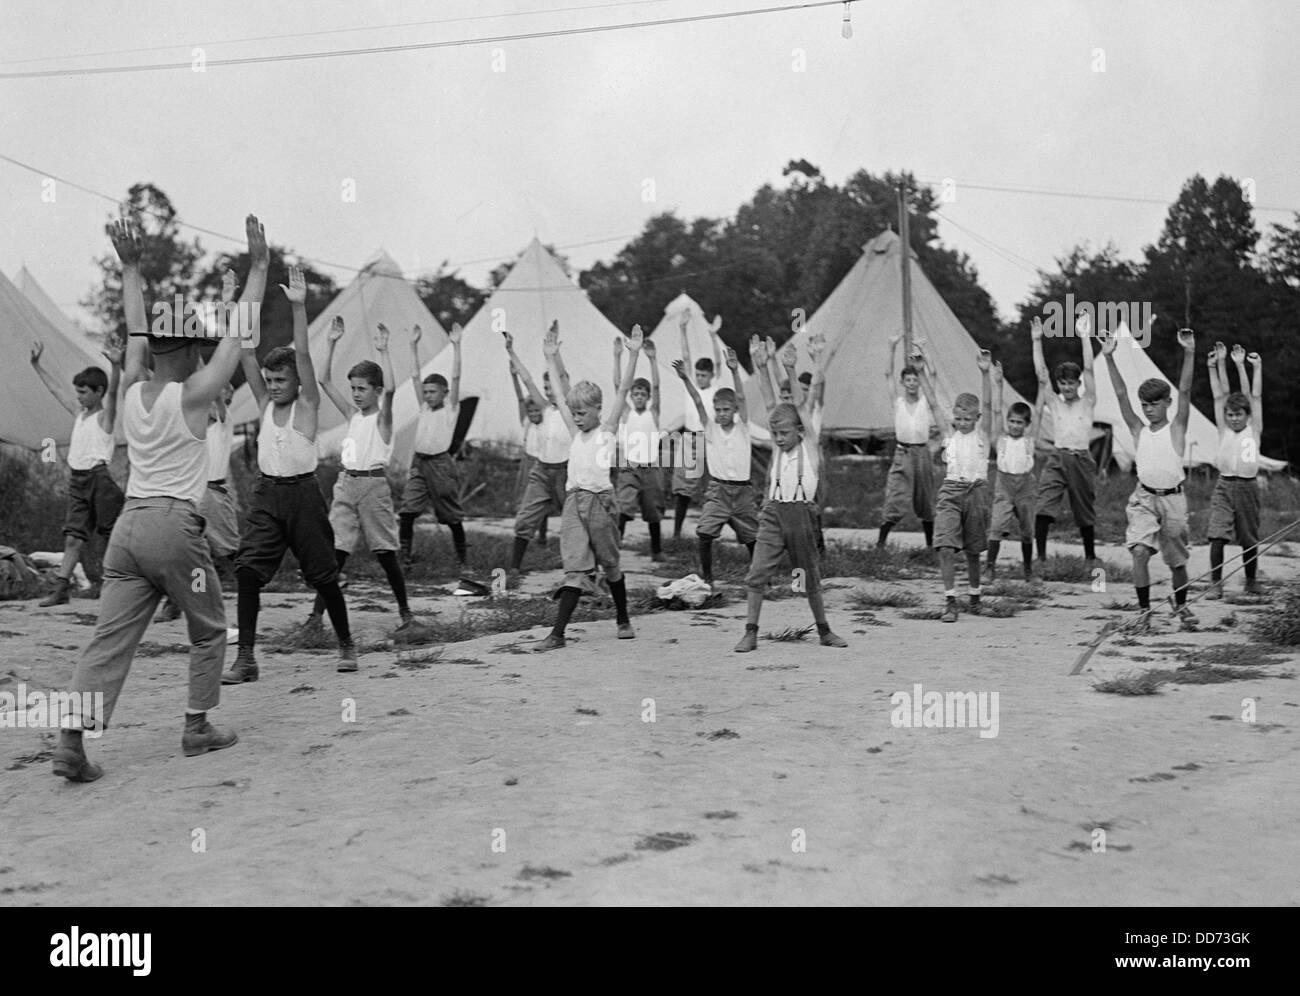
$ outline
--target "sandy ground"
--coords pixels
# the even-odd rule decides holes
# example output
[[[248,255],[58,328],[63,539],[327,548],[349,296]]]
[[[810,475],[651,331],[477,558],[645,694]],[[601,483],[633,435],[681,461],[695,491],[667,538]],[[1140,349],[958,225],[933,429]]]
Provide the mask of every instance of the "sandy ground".
[[[516,644],[546,631],[498,635],[447,647],[442,660],[422,665],[381,652],[364,656],[359,674],[337,675],[332,653],[261,654],[262,680],[225,691],[215,719],[240,731],[234,749],[190,759],[179,752],[186,657],[175,652],[136,660],[111,731],[88,746],[107,774],[94,785],[71,785],[50,775],[51,731],[0,728],[0,905],[196,904],[902,904],[1293,905],[1299,902],[1297,737],[1300,687],[1279,677],[1225,684],[1169,686],[1159,696],[1120,697],[1091,690],[1096,679],[1139,667],[1155,642],[1243,643],[1244,633],[1163,633],[1126,648],[1107,643],[1081,676],[1067,674],[1110,599],[1130,600],[1131,588],[1095,594],[1087,585],[1051,584],[1047,606],[1006,620],[963,615],[956,625],[902,619],[898,609],[879,609],[880,627],[854,623],[845,596],[877,582],[840,578],[827,596],[833,624],[851,648],[764,641],[756,654],[734,655],[744,605],[636,617],[636,641],[616,642],[612,623],[574,625],[568,649],[543,656],[516,653]],[[0,680],[43,689],[65,687],[96,603],[75,599],[70,607],[0,602]],[[894,728],[890,693],[923,689],[999,693],[999,735],[982,739],[977,729]],[[264,620],[272,628],[304,617],[306,595],[266,594]],[[767,602],[761,632],[809,622],[806,601]],[[396,616],[354,611],[359,638],[379,638]],[[1203,627],[1234,611],[1240,627],[1252,606],[1199,602]],[[1263,566],[1270,580],[1295,577],[1300,560],[1270,555]],[[145,640],[167,645],[184,641],[183,622],[152,626]],[[630,586],[649,583],[647,559],[629,555]],[[415,609],[458,613],[460,600],[421,600]],[[936,581],[903,584],[939,605]],[[1244,698],[1258,702],[1255,723],[1240,721]],[[1195,550],[1193,575],[1207,569],[1205,547]],[[1106,851],[1094,851],[1095,829],[1106,829]],[[1101,556],[1123,563],[1124,551],[1107,546]],[[531,576],[537,590],[559,576]]]

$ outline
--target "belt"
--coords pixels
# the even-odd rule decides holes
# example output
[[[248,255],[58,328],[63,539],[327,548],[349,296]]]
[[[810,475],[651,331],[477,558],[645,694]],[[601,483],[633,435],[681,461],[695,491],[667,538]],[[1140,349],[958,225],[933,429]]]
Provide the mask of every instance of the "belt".
[[[285,477],[278,477],[262,473],[261,480],[278,485],[285,485],[294,484],[315,477],[315,471],[300,474],[300,475]]]
[[[960,478],[945,478],[945,483],[959,483],[968,485],[984,483],[987,483],[987,479],[979,477],[971,479],[958,477]]]
[[[444,451],[437,454],[422,453],[418,452],[414,454],[416,458],[434,459],[443,458],[450,458],[450,451]]]
[[[553,469],[567,468],[567,460],[558,462],[547,462],[538,460],[538,463],[543,467]]]
[[[383,477],[386,473],[385,469],[381,468],[374,468],[369,470],[357,470],[345,469],[346,475],[350,477]]]
[[[1246,477],[1226,475],[1220,475],[1219,479],[1225,481],[1254,481],[1258,478],[1252,477]]]
[[[751,486],[752,482],[749,480],[726,480],[715,478],[713,480],[715,484],[734,486]]]
[[[897,442],[896,446],[900,448],[907,449],[927,446],[928,444],[924,442],[913,443]]]
[[[107,469],[107,463],[100,462],[88,469],[81,470],[71,469],[71,475],[75,477],[85,477],[97,472],[102,471]]]
[[[1057,452],[1067,453],[1084,454],[1092,455],[1090,449],[1086,448],[1073,448],[1059,447],[1059,446],[1055,448]]]
[[[1160,489],[1152,488],[1140,482],[1141,487],[1149,493],[1156,496],[1166,496],[1174,494],[1182,493],[1185,487],[1181,482],[1178,486],[1168,489]]]
[[[207,488],[216,492],[223,494],[227,494],[229,493],[226,487],[226,483],[224,479],[220,479],[207,482]]]

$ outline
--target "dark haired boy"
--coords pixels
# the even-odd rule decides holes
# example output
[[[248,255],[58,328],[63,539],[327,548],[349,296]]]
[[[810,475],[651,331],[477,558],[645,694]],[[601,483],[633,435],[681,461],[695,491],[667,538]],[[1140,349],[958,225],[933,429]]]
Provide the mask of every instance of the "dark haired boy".
[[[1243,390],[1231,393],[1226,362],[1227,348],[1219,341],[1210,355],[1208,364],[1219,438],[1215,464],[1219,474],[1212,496],[1208,537],[1210,541],[1211,586],[1205,597],[1210,600],[1222,599],[1222,574],[1225,546],[1234,544],[1242,546],[1246,591],[1251,594],[1258,590],[1257,580],[1260,502],[1257,478],[1259,470],[1259,444],[1263,429],[1262,384],[1262,358],[1258,352],[1247,353],[1241,345],[1233,345],[1232,356]],[[1253,378],[1246,375],[1246,360],[1253,365]]]
[[[704,427],[693,405],[687,405],[684,414],[684,430],[681,437],[681,448],[676,458],[672,476],[672,489],[674,496],[674,539],[680,538],[686,515],[692,500],[699,496],[705,484],[706,470]],[[688,369],[693,369],[696,389],[704,402],[706,411],[711,410],[713,395],[720,385],[714,383],[715,373],[722,363],[721,344],[718,334],[722,318],[716,317],[709,327],[709,332],[714,358],[700,357],[692,363],[688,334],[689,314],[683,310],[679,323],[681,356]]]
[[[1176,412],[1172,421],[1167,417],[1172,400],[1169,383],[1154,377],[1143,382],[1138,391],[1145,421],[1134,413],[1122,374],[1112,359],[1108,364],[1111,379],[1124,421],[1134,436],[1138,483],[1126,506],[1127,525],[1125,542],[1132,555],[1134,581],[1139,605],[1138,628],[1147,627],[1150,613],[1149,557],[1158,549],[1171,570],[1176,611],[1186,625],[1194,627],[1196,620],[1186,604],[1188,581],[1187,565],[1189,537],[1182,454],[1185,448],[1194,365],[1195,335],[1191,329],[1180,329],[1177,334],[1183,355]],[[1103,341],[1103,356],[1111,357],[1119,340],[1112,334]]]
[[[1025,582],[1033,582],[1033,536],[1036,481],[1033,473],[1038,422],[1030,405],[1017,401],[1005,410],[1005,420],[1001,427],[994,418],[991,427],[996,455],[997,474],[988,535],[987,572],[989,582],[997,579],[996,565],[1001,543],[1015,534],[1020,543]],[[995,391],[994,412],[1003,412],[1003,374],[1001,364],[994,361],[990,368]]]
[[[911,510],[921,522],[927,548],[934,544],[935,494],[934,465],[929,446],[930,431],[936,424],[937,414],[928,398],[922,395],[922,373],[928,366],[932,379],[935,373],[917,342],[912,351],[896,382],[893,374],[896,348],[904,336],[897,334],[889,339],[889,357],[884,376],[894,397],[895,452],[887,478],[885,500],[876,548],[883,548],[892,529]]]
[[[99,367],[87,367],[73,378],[75,399],[39,363],[44,347],[42,343],[34,342],[30,354],[31,365],[53,397],[75,417],[66,460],[70,469],[68,501],[63,530],[64,550],[54,592],[38,604],[43,608],[68,603],[75,569],[82,558],[84,547],[94,532],[107,542],[125,500],[122,491],[108,472],[113,455],[118,393],[124,350],[115,346],[102,352],[109,361],[111,372],[107,377]]]
[[[341,451],[341,469],[335,484],[329,518],[334,537],[335,558],[340,572],[362,538],[367,542],[384,572],[396,601],[401,621],[399,630],[407,628],[412,621],[402,569],[397,557],[398,539],[397,521],[386,471],[393,451],[392,407],[395,385],[389,350],[389,330],[381,322],[372,343],[384,366],[368,360],[358,362],[348,372],[351,402],[333,385],[331,375],[335,349],[346,330],[342,316],[335,316],[328,334],[328,346],[320,384],[326,395],[349,423]],[[320,626],[326,606],[324,598],[318,593],[307,626],[313,628]]]
[[[1031,329],[1033,359],[1038,381],[1038,405],[1040,412],[1048,407],[1052,416],[1053,444],[1039,478],[1035,522],[1035,536],[1039,561],[1046,561],[1048,536],[1053,522],[1060,514],[1066,497],[1082,539],[1085,559],[1095,562],[1095,486],[1097,466],[1089,448],[1096,399],[1090,319],[1085,312],[1076,323],[1076,332],[1081,344],[1082,366],[1067,361],[1056,365],[1056,389],[1053,393],[1042,345],[1044,331],[1041,319],[1034,317]]]
[[[309,349],[306,313],[306,282],[301,268],[289,267],[289,286],[281,285],[293,308],[293,347],[273,348],[259,365],[251,350],[240,360],[248,383],[261,412],[257,457],[260,474],[249,497],[249,511],[236,560],[239,635],[236,660],[221,679],[225,685],[259,680],[255,651],[261,589],[276,575],[286,551],[292,551],[307,583],[322,596],[339,643],[338,672],[356,672],[358,663],[334,554],[334,538],[327,507],[316,476],[317,460],[316,440],[320,394]]]
[[[413,563],[414,522],[425,510],[432,508],[438,523],[446,525],[450,531],[458,563],[462,567],[466,564],[467,550],[462,509],[459,500],[460,483],[458,469],[450,451],[459,414],[459,387],[461,372],[461,327],[456,323],[448,335],[454,352],[451,383],[441,374],[430,374],[421,381],[418,345],[421,337],[421,329],[417,324],[412,331],[411,346],[414,371],[413,382],[417,398],[422,399],[417,424],[414,454],[402,498],[400,514],[400,541],[403,563]]]
[[[652,339],[645,339],[641,351],[646,355],[650,369],[650,379],[634,378],[629,396],[630,406],[625,409],[619,426],[619,449],[622,456],[616,475],[616,490],[620,513],[619,524],[620,537],[639,510],[649,532],[652,562],[663,561],[661,528],[663,497],[661,466],[660,405],[660,385],[654,345]],[[614,385],[622,382],[621,360],[624,344],[620,336],[614,340]],[[629,361],[634,370],[640,353],[631,352]]]

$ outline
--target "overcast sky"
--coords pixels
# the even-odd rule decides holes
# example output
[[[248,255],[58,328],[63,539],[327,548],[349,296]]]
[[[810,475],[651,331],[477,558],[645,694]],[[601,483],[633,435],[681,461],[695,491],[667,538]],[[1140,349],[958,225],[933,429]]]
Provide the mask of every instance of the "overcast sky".
[[[605,33],[316,60],[113,75],[0,80],[0,153],[118,198],[137,180],[157,183],[189,222],[237,236],[250,209],[262,216],[272,240],[315,258],[359,266],[381,245],[412,275],[449,258],[474,283],[536,235],[561,247],[579,268],[612,256],[655,213],[672,208],[682,217],[729,215],[764,182],[779,184],[786,161],[806,157],[837,184],[856,170],[910,169],[924,180],[957,182],[941,238],[970,255],[1002,314],[1009,317],[1034,280],[1034,271],[1079,241],[1114,242],[1130,257],[1157,236],[1168,204],[1192,173],[1252,178],[1258,205],[1300,210],[1299,8],[1291,2],[1087,2],[859,1],[852,4],[853,39],[841,38],[842,6]],[[617,4],[602,0],[381,0],[303,4],[2,0],[0,73],[191,60],[199,46],[208,60],[485,37],[776,6],[781,0],[673,0]],[[110,204],[59,183],[45,201],[41,177],[0,160],[0,269],[11,276],[24,261],[54,299],[70,311],[92,283]],[[1040,188],[1158,199],[1158,204],[1072,199],[970,189],[966,184]],[[1292,215],[1258,211],[1259,228]],[[431,20],[444,23],[365,30],[380,25]],[[231,244],[203,235],[209,251]],[[263,36],[329,31],[300,39]],[[347,271],[321,267],[346,284]]]

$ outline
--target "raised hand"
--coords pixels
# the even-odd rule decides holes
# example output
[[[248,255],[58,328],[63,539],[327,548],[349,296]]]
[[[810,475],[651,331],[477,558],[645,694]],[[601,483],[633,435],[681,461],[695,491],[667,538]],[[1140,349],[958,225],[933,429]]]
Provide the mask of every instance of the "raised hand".
[[[1075,327],[1076,335],[1080,338],[1088,338],[1092,332],[1092,318],[1089,312],[1085,311],[1081,314],[1077,316]]]
[[[246,218],[246,234],[249,248],[250,262],[254,265],[269,264],[269,252],[264,227],[254,215],[250,214]]]
[[[39,341],[34,341],[31,347],[30,354],[30,362],[34,365],[38,363],[44,348],[43,344]]]
[[[684,360],[679,359],[672,361],[672,368],[683,382],[687,382],[689,379]]]
[[[1231,350],[1231,358],[1234,364],[1243,364],[1246,357],[1246,350],[1239,344],[1234,344]]]
[[[738,360],[735,351],[729,347],[724,347],[723,352],[725,365],[735,374],[738,368]]]
[[[1195,346],[1195,334],[1193,330],[1189,328],[1184,328],[1177,331],[1177,337],[1179,344],[1185,352],[1194,352]],[[1220,344],[1216,344],[1216,352],[1218,347]]]
[[[1032,319],[1031,330],[1031,337],[1032,341],[1039,342],[1044,338],[1044,328],[1040,317],[1036,316]]]
[[[711,333],[716,334],[719,332],[722,326],[723,320],[721,316],[717,315],[713,320],[710,326]]]
[[[559,355],[560,347],[558,322],[553,322],[544,337],[543,342],[543,353],[548,359]]]
[[[1107,335],[1101,338],[1101,348],[1102,354],[1108,356],[1114,353],[1118,343],[1118,338],[1114,335]]]
[[[412,346],[416,345],[420,342],[422,335],[422,331],[419,324],[415,324],[411,331],[411,338]]]
[[[1225,344],[1220,341],[1216,341],[1213,347],[1213,350],[1216,360],[1221,361],[1225,361],[1228,355],[1228,350]]]
[[[781,354],[782,365],[786,367],[794,367],[797,363],[797,348],[793,342],[786,344]]]
[[[642,346],[642,351],[649,359],[653,360],[656,355],[656,348],[652,338],[644,338]]]
[[[823,334],[818,333],[810,336],[807,345],[807,351],[810,358],[815,364],[819,362],[820,358],[825,348],[825,338]]]
[[[378,353],[382,354],[387,352],[390,335],[390,330],[382,323],[378,323],[373,340],[374,347]],[[335,320],[341,321],[341,317]]]
[[[297,266],[290,266],[288,270],[289,280],[289,286],[281,284],[281,288],[290,302],[295,305],[305,305],[306,299],[306,282],[302,269]]]
[[[121,367],[123,364],[125,352],[121,346],[115,345],[109,345],[101,353],[110,363],[114,367]]]
[[[990,372],[991,367],[991,353],[987,350],[980,350],[976,359],[977,367],[984,373]]]
[[[458,345],[462,342],[463,328],[459,323],[454,323],[448,334],[449,341],[454,345]]]
[[[222,278],[221,301],[227,305],[235,300],[237,291],[239,286],[238,278],[233,269],[227,268],[224,273]]]
[[[505,342],[505,346],[508,352],[513,352],[513,336],[506,330],[502,328],[501,333]]]
[[[640,351],[644,342],[644,332],[639,324],[633,327],[630,336],[630,341],[628,348],[629,352],[634,354]]]
[[[750,352],[751,360],[756,368],[765,365],[767,357],[766,348],[761,339],[755,333],[750,340]]]
[[[998,361],[993,361],[991,365],[991,374],[993,382],[1000,385],[1003,381],[1003,371],[1001,363]]]
[[[768,336],[765,341],[766,354],[769,359],[776,359],[779,355],[778,348],[773,337]]]
[[[613,350],[615,357],[621,357],[623,351],[624,345],[622,336],[621,335],[614,338],[613,343]]]
[[[327,333],[327,341],[331,343],[335,343],[342,338],[345,332],[345,322],[341,315],[336,315],[331,323]],[[378,328],[384,328],[381,324]]]
[[[144,248],[143,237],[139,227],[124,219],[120,219],[109,224],[106,229],[115,250],[124,265],[138,265],[142,257]]]
[[[1258,366],[1262,364],[1262,357],[1258,352],[1252,351],[1246,355],[1246,360],[1253,365]]]
[[[683,334],[687,332],[689,324],[689,310],[683,309],[679,316],[679,331],[683,333]]]

